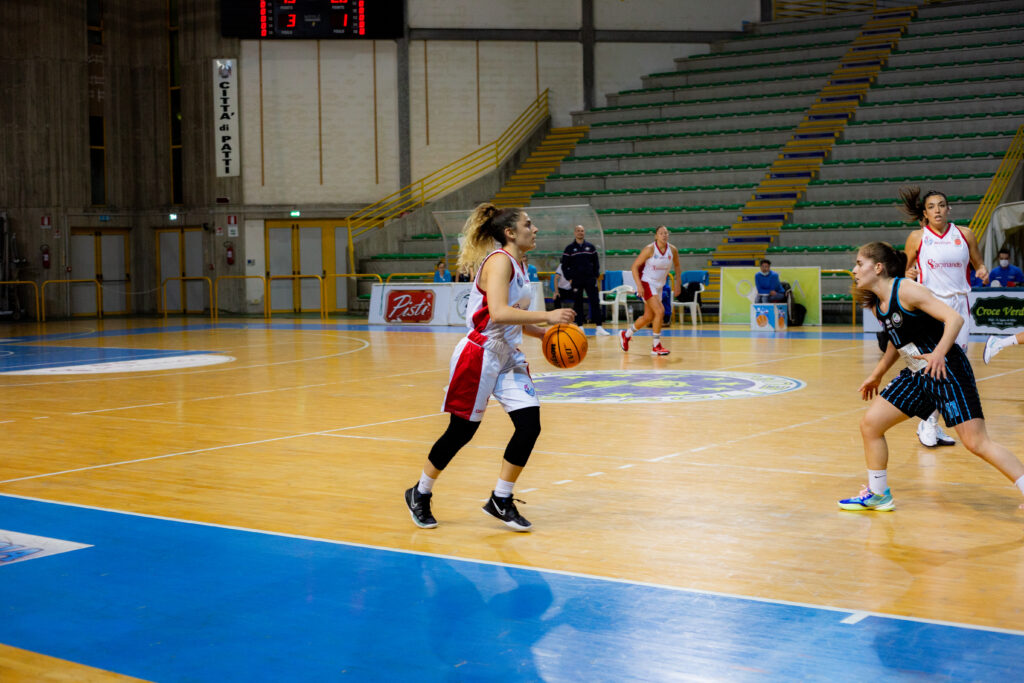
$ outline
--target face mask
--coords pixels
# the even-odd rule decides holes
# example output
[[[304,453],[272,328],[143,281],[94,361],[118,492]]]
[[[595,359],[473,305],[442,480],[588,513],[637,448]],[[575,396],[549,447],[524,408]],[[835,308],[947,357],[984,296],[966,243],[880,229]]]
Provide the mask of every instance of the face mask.
[[[1009,260],[1007,259],[999,259],[999,264],[1001,268],[1007,268],[1009,264]]]

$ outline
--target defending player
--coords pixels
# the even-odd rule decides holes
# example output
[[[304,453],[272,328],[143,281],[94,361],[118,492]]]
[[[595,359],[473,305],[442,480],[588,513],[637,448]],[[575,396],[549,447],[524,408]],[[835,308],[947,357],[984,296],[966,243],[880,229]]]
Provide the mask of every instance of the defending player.
[[[992,440],[987,433],[973,372],[965,352],[955,341],[964,321],[958,313],[933,295],[925,287],[899,276],[906,270],[901,255],[888,243],[876,242],[860,248],[853,272],[858,302],[877,316],[890,341],[883,357],[859,389],[864,400],[874,399],[861,421],[860,425],[868,471],[868,486],[856,496],[838,501],[842,510],[891,510],[895,504],[887,482],[888,449],[885,434],[891,427],[913,416],[925,417],[938,407],[948,426],[955,428],[965,447],[1003,473],[1024,495],[1024,465],[1006,448]],[[896,361],[901,355],[909,365],[876,396],[882,376]]]
[[[909,235],[905,245],[907,260],[906,277],[913,278],[926,287],[938,298],[953,309],[966,321],[970,320],[968,297],[971,287],[967,277],[968,266],[973,264],[978,278],[987,282],[987,273],[973,231],[963,230],[949,221],[950,209],[946,196],[940,192],[929,189],[922,198],[920,187],[913,186],[899,189],[903,212],[923,226]],[[938,445],[952,446],[955,442],[942,431],[938,424],[936,412],[920,422],[917,428],[918,439],[928,448]],[[964,324],[956,340],[957,344],[966,352],[968,341],[968,325]]]
[[[536,246],[537,228],[523,209],[514,208],[500,209],[486,202],[475,209],[463,228],[464,241],[457,266],[479,266],[467,310],[468,333],[456,346],[450,361],[450,378],[442,409],[450,414],[449,426],[432,447],[418,483],[404,493],[413,521],[422,528],[434,528],[438,524],[431,512],[432,488],[437,478],[460,449],[470,441],[479,426],[489,399],[492,395],[508,413],[514,425],[514,432],[506,448],[497,484],[483,510],[517,531],[529,531],[532,524],[519,514],[512,496],[513,487],[528,459],[540,432],[539,403],[524,355],[518,348],[524,334],[542,339],[543,331],[537,324],[571,323],[574,317],[574,310],[530,311],[531,283],[522,264],[522,256]]]

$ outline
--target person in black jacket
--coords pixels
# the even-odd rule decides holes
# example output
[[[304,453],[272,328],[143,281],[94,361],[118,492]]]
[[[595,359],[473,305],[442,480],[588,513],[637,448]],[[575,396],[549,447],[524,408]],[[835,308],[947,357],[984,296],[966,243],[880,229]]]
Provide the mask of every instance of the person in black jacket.
[[[571,282],[577,321],[583,321],[583,294],[586,293],[590,310],[590,320],[596,325],[596,335],[607,336],[611,334],[603,328],[603,313],[598,294],[597,280],[600,275],[600,267],[596,246],[585,240],[585,228],[581,225],[577,225],[574,230],[575,240],[566,247],[561,258],[561,265],[565,278]]]

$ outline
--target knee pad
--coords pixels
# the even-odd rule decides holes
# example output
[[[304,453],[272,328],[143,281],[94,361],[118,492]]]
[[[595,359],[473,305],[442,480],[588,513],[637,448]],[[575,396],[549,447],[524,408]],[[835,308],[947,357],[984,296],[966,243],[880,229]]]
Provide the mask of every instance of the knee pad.
[[[512,411],[509,415],[513,422],[515,430],[509,442],[504,455],[504,459],[514,466],[523,467],[528,460],[541,430],[539,408],[535,406]]]
[[[449,424],[446,430],[433,446],[428,456],[430,463],[439,470],[444,470],[460,449],[471,440],[480,423],[451,415]]]

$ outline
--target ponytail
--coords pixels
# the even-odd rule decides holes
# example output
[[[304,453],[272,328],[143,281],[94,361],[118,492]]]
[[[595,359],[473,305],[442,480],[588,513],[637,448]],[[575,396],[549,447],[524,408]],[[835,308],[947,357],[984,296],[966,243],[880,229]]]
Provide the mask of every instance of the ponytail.
[[[874,242],[862,246],[857,253],[870,261],[883,264],[885,275],[890,278],[903,277],[906,269],[906,254],[895,249],[891,244],[885,242]],[[855,284],[852,288],[853,299],[863,308],[874,308],[879,302],[878,296],[871,290],[857,288]]]
[[[475,208],[465,223],[461,233],[461,245],[456,267],[474,273],[484,259],[495,247],[495,243],[503,247],[508,241],[505,230],[518,222],[521,212],[518,208],[500,209],[491,203],[482,203]]]
[[[909,217],[919,223],[924,219],[924,213],[925,203],[930,196],[936,195],[940,196],[948,202],[948,199],[944,193],[934,190],[928,190],[922,197],[920,187],[916,186],[903,186],[898,191],[899,197],[902,202],[901,211]]]

